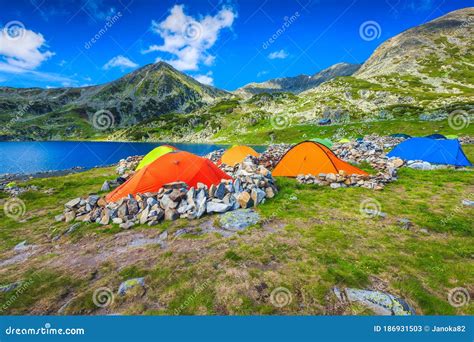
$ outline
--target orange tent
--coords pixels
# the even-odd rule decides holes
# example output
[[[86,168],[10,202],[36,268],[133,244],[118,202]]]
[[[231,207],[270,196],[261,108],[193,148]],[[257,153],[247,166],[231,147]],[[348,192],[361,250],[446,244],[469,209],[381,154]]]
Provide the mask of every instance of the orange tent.
[[[200,182],[209,186],[213,184],[218,184],[223,179],[231,179],[231,177],[221,170],[209,160],[187,152],[171,152],[162,156],[141,169],[128,180],[105,197],[108,202],[114,202],[130,194],[135,195],[139,193],[154,192],[158,191],[165,184],[180,181],[184,182],[189,186],[195,186]]]
[[[275,167],[272,173],[273,176],[280,176],[295,177],[300,174],[308,174],[317,175],[320,173],[332,173],[337,174],[340,170],[344,170],[348,174],[368,175],[369,174],[341,160],[328,148],[320,143],[309,141],[304,141],[291,148],[282,158]]]
[[[220,162],[232,166],[242,162],[247,156],[251,155],[257,157],[259,156],[259,153],[257,152],[252,148],[247,146],[242,145],[238,146],[236,145],[226,151],[222,156]]]

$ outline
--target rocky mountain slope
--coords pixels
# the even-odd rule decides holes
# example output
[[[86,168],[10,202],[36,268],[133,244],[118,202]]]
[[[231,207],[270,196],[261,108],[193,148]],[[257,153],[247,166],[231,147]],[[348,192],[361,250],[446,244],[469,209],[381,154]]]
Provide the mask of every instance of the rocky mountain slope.
[[[212,102],[217,98],[225,96],[226,92],[200,83],[163,62],[158,63],[147,65],[112,82],[96,86],[77,88],[62,88],[48,89],[32,88],[26,89],[0,88],[0,121],[3,125],[3,138],[20,135],[46,139],[52,138],[56,135],[61,136],[65,134],[81,137],[87,136],[92,127],[87,127],[96,111],[104,111],[110,115],[115,128],[123,127],[143,121],[152,119],[167,113],[187,113]]]
[[[300,75],[293,77],[288,77],[273,79],[259,83],[250,83],[236,90],[232,93],[244,98],[249,98],[254,95],[264,93],[287,92],[295,93],[296,94],[317,86],[336,77],[343,76],[350,76],[360,68],[359,64],[342,63],[341,62],[312,75]]]
[[[350,77],[337,78],[305,92],[300,95],[313,103],[320,103],[320,108],[315,110],[320,115],[325,107],[338,107],[360,117],[377,115],[390,112],[394,107],[417,107],[421,111],[429,112],[458,103],[473,103],[474,87],[474,7],[454,11],[432,21],[406,31],[382,43],[356,73]]]
[[[291,130],[296,125],[313,125],[322,118],[331,118],[333,123],[362,122],[377,120],[422,120],[444,119],[457,108],[472,113],[474,106],[474,7],[453,11],[432,21],[405,31],[381,44],[363,65],[337,64],[312,76],[303,75],[247,85],[232,94],[203,85],[163,63],[146,66],[116,81],[96,87],[57,89],[24,89],[0,88],[0,123],[3,128],[3,139],[50,139],[107,138],[111,140],[212,141],[228,141],[237,135],[243,137],[258,134],[261,138],[270,140],[277,133],[281,136],[287,129]],[[90,124],[92,115],[99,110],[106,110],[113,114],[114,128],[99,132]]]

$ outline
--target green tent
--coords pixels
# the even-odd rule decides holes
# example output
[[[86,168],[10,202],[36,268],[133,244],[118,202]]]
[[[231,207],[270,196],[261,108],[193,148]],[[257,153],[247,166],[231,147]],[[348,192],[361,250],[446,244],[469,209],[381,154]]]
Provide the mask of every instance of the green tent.
[[[146,155],[144,157],[138,165],[136,169],[136,171],[140,170],[142,168],[151,163],[163,155],[172,152],[176,150],[173,146],[163,145],[156,148],[151,151]]]
[[[340,143],[346,143],[350,142],[350,140],[346,138],[344,138],[338,141]]]
[[[310,140],[321,144],[327,146],[325,147],[331,148],[333,146],[333,142],[330,140],[326,138],[315,138]]]
[[[445,137],[448,139],[458,139],[458,136],[456,135],[446,135]]]

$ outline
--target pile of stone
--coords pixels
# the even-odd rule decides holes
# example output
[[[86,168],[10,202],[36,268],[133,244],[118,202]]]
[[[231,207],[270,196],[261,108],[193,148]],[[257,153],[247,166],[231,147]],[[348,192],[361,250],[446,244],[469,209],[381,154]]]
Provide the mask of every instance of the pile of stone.
[[[0,184],[0,191],[4,192],[8,195],[12,197],[16,197],[20,195],[25,192],[32,191],[38,191],[38,187],[34,185],[28,185],[23,187],[19,186],[14,182],[12,182],[8,184]]]
[[[259,155],[258,163],[262,165],[267,168],[274,168],[283,156],[293,145],[289,144],[275,144],[269,146],[266,151]]]
[[[377,190],[383,189],[384,185],[396,179],[396,177],[380,171],[377,175],[371,175],[367,176],[363,175],[347,175],[342,169],[338,174],[330,173],[321,173],[315,176],[310,174],[306,175],[298,175],[297,178],[298,182],[305,184],[314,184],[324,186],[329,186],[334,189],[345,187],[362,187]]]
[[[462,136],[464,137],[459,137],[458,140],[459,140],[461,144],[474,144],[474,137],[466,136]]]
[[[225,149],[220,149],[213,151],[204,156],[204,158],[206,158],[210,160],[215,163],[216,163],[220,160],[222,156],[225,152]]]
[[[143,159],[143,156],[130,156],[125,159],[121,159],[118,163],[116,168],[116,172],[121,176],[128,175],[131,173],[133,173],[136,168],[141,160]]]
[[[119,224],[121,228],[128,229],[137,224],[155,225],[164,220],[175,220],[179,218],[196,219],[206,214],[221,213],[242,208],[251,208],[263,203],[266,199],[274,197],[277,192],[277,188],[270,172],[264,168],[248,161],[236,168],[234,180],[223,180],[219,184],[208,187],[202,183],[190,188],[184,182],[177,182],[168,184],[155,193],[150,193],[131,195],[116,202],[108,203],[98,195],[91,195],[85,198],[76,198],[66,203],[64,213],[57,216],[55,220],[70,222],[74,221],[93,222],[105,225],[112,223]]]
[[[364,162],[368,163],[377,170],[383,172],[393,173],[393,169],[403,166],[404,162],[398,158],[387,159],[385,155],[384,149],[398,144],[401,140],[400,138],[386,137],[381,137],[374,135],[365,137],[363,141],[354,141],[342,144],[338,143],[333,145],[333,152],[341,159],[352,164],[360,164]]]

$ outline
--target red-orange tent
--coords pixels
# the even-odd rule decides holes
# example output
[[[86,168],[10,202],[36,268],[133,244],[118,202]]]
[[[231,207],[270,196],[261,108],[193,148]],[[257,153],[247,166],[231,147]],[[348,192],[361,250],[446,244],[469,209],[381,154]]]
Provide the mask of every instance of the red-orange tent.
[[[291,148],[282,158],[275,167],[271,174],[274,176],[280,176],[295,177],[300,174],[308,174],[317,175],[320,173],[332,173],[337,174],[340,170],[344,170],[348,174],[369,175],[364,171],[359,169],[341,160],[327,147],[319,143],[311,141],[304,141]]]
[[[221,170],[209,160],[187,152],[171,152],[162,156],[141,169],[132,177],[105,197],[108,202],[114,202],[130,194],[135,195],[139,193],[154,192],[158,191],[165,184],[180,181],[184,182],[189,186],[195,186],[200,182],[209,186],[213,184],[218,184],[223,179],[231,179],[231,177]]]

